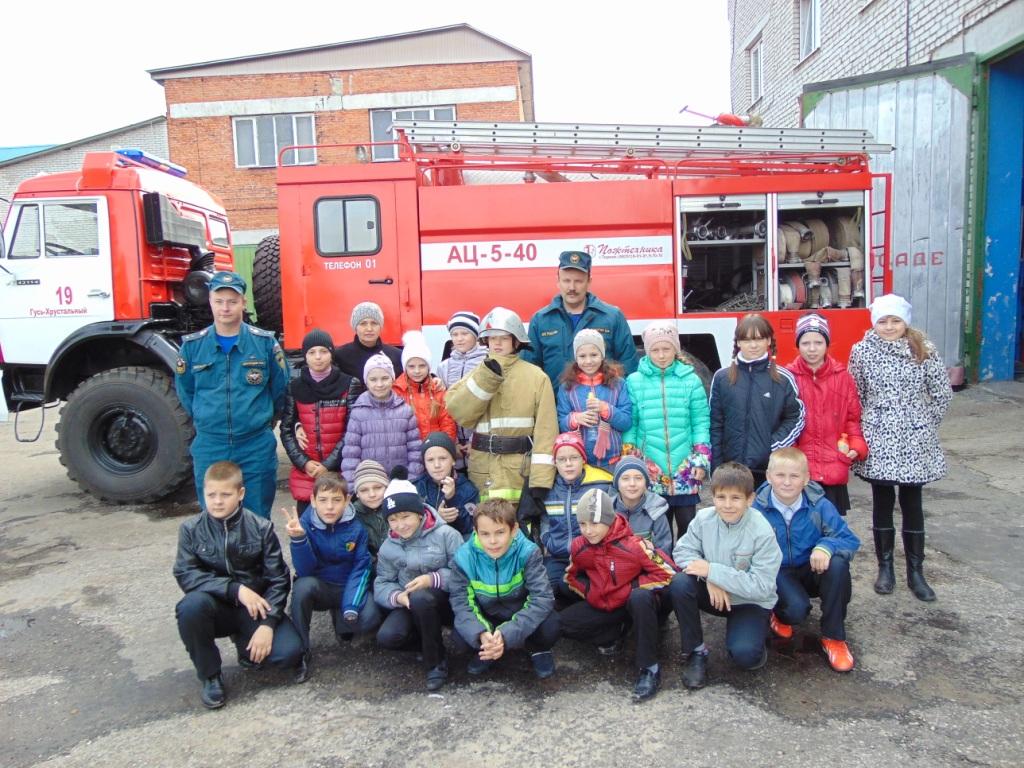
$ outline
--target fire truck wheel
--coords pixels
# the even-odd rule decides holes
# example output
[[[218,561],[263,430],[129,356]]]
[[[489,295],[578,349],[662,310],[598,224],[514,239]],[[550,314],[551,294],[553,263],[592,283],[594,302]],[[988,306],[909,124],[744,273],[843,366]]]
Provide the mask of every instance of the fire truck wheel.
[[[281,292],[280,253],[279,237],[274,235],[263,238],[256,248],[252,274],[252,291],[258,327],[280,334],[283,332],[283,322]]]
[[[145,503],[158,500],[170,494],[191,477],[190,444],[194,433],[191,422],[176,395],[171,378],[164,371],[143,367],[121,367],[97,374],[84,381],[71,393],[61,411],[56,446],[69,477],[84,490],[104,500],[122,503]]]

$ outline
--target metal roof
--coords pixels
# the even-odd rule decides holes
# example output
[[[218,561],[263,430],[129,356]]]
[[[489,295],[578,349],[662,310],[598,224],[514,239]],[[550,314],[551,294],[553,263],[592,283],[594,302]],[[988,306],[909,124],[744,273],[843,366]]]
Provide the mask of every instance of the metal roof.
[[[506,60],[530,61],[530,54],[483,33],[468,24],[458,24],[343,42],[152,69],[147,72],[157,82],[183,77],[198,76],[378,68],[419,64]],[[445,46],[416,46],[417,38],[444,38]],[[463,44],[452,45],[453,41]]]
[[[31,152],[5,158],[0,153],[0,167],[11,165],[30,159],[35,159],[51,153],[73,148],[77,146],[109,137],[166,120],[164,116],[159,116],[90,136],[74,140],[63,144],[53,145],[39,145],[39,148]]]

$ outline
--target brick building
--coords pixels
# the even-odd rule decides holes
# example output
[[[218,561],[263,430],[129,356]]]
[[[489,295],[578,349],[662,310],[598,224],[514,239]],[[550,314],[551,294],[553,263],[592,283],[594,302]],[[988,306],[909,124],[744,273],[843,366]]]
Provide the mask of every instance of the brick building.
[[[728,10],[732,33],[731,98],[733,112],[761,114],[767,126],[865,129],[895,150],[872,158],[873,171],[891,174],[890,246],[875,253],[872,267],[880,278],[884,259],[895,290],[914,303],[914,320],[938,346],[954,381],[1005,379],[1024,374],[1024,283],[1022,279],[1022,187],[1024,183],[1024,0],[729,0]],[[875,211],[885,207],[884,186],[876,182]],[[873,242],[882,243],[885,235],[874,218]]]
[[[53,173],[80,169],[84,153],[92,151],[106,151],[123,148],[137,148],[161,157],[168,157],[168,148],[166,118],[160,116],[63,144],[42,146],[35,151],[16,155],[0,161],[0,197],[9,200],[20,183],[41,173]],[[8,204],[0,199],[0,223],[6,216]]]
[[[275,167],[280,150],[287,145],[336,144],[363,145],[392,140],[387,130],[393,118],[492,120],[533,120],[532,64],[530,55],[464,24],[350,42],[151,70],[149,75],[166,89],[170,159],[189,169],[189,178],[219,196],[231,217],[236,254],[243,262],[262,237],[277,230]],[[314,164],[356,160],[356,147],[305,149],[284,153],[283,164]],[[367,153],[374,162],[394,158],[394,147],[371,147]]]
[[[760,114],[767,125],[782,127],[801,125],[800,95],[804,84],[838,79],[922,64],[972,51],[982,52],[994,49],[1024,32],[1024,0],[817,0],[728,0],[732,44],[731,73],[731,105],[734,112]]]

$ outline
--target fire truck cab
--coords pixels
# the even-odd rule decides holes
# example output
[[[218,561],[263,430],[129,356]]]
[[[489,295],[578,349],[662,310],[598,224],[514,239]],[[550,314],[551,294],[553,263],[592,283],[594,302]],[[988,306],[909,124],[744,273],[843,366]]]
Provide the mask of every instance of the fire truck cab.
[[[23,410],[42,408],[37,437],[43,432],[47,404],[65,401],[57,428],[57,448],[71,478],[92,494],[115,501],[149,501],[167,495],[189,477],[192,427],[173,390],[173,372],[181,335],[210,323],[207,284],[214,270],[232,268],[229,227],[223,206],[204,190],[184,179],[185,169],[137,150],[86,154],[81,170],[37,176],[20,184],[13,199],[0,240],[0,369],[4,399],[17,424]]]
[[[581,125],[396,121],[399,150],[397,162],[278,167],[279,237],[260,246],[264,257],[280,255],[284,344],[293,350],[312,326],[327,328],[338,339],[349,338],[349,309],[360,301],[374,300],[385,310],[385,340],[396,344],[405,330],[422,327],[440,361],[449,315],[463,308],[482,314],[497,304],[515,309],[526,321],[556,293],[556,267],[561,250],[584,250],[592,255],[592,292],[623,310],[635,336],[653,319],[673,321],[687,350],[712,371],[730,359],[736,319],[748,311],[766,312],[778,333],[780,363],[794,357],[794,320],[811,307],[832,317],[834,354],[844,360],[869,323],[866,307],[885,281],[886,214],[883,209],[872,227],[876,204],[867,153],[890,150],[863,131]]]

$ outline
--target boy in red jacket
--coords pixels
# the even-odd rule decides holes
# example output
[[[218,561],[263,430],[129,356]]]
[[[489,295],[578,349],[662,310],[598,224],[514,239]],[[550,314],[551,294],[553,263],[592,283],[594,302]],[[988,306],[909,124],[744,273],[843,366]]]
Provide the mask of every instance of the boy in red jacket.
[[[657,550],[648,549],[639,537],[633,534],[626,519],[615,514],[611,496],[598,489],[592,489],[581,495],[576,511],[582,535],[573,539],[570,550],[570,562],[565,579],[570,588],[586,601],[573,604],[558,613],[563,636],[597,644],[602,652],[615,651],[627,620],[631,618],[637,634],[636,662],[640,672],[631,695],[634,702],[646,701],[655,695],[661,682],[657,656],[659,591],[669,585],[677,570],[669,556]]]

